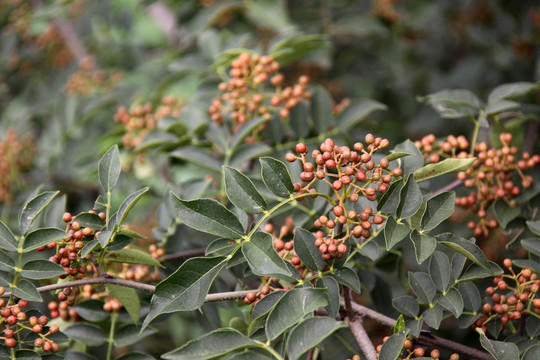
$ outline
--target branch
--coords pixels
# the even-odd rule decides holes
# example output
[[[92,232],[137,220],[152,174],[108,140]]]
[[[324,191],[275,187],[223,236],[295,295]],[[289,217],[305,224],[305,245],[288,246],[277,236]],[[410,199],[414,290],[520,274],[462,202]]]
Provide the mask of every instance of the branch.
[[[70,51],[78,62],[79,62],[88,56],[88,52],[86,50],[84,46],[77,36],[73,24],[69,21],[57,20],[55,22],[58,27],[60,34]]]
[[[377,354],[375,349],[369,337],[362,324],[362,319],[358,318],[352,321],[347,317],[345,320],[348,322],[350,329],[361,349],[365,356],[367,360],[377,360]]]
[[[106,273],[105,276],[92,278],[88,278],[43,286],[36,288],[41,293],[69,287],[79,286],[87,284],[110,284],[123,286],[153,293],[156,286],[133,281],[112,277]],[[205,302],[213,302],[218,301],[240,299],[245,297],[248,293],[256,290],[245,290],[243,291],[237,291],[209,294],[205,297]],[[0,297],[9,297],[12,292],[6,292]]]

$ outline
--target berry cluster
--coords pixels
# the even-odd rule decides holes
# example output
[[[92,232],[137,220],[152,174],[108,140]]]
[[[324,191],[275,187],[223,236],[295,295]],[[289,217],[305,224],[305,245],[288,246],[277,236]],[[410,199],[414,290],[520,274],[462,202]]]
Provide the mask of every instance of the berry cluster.
[[[232,62],[232,68],[229,73],[230,78],[227,82],[219,83],[218,88],[223,94],[218,98],[214,99],[208,111],[213,121],[221,125],[227,117],[231,120],[233,133],[237,131],[239,127],[250,119],[260,116],[270,120],[272,112],[279,112],[280,118],[288,118],[290,110],[302,101],[311,99],[311,94],[307,89],[309,78],[302,75],[294,86],[284,86],[285,78],[283,74],[279,73],[280,65],[270,56],[262,56],[258,54],[243,53]],[[262,87],[266,82],[275,88],[272,92],[268,92]],[[255,131],[263,131],[265,124]]]
[[[521,319],[531,315],[536,316],[540,313],[540,299],[537,295],[540,289],[540,281],[538,278],[538,274],[527,268],[522,269],[519,273],[515,273],[512,267],[512,260],[507,258],[503,261],[503,265],[507,268],[510,274],[504,274],[494,277],[493,281],[494,285],[487,288],[485,292],[492,300],[484,304],[482,308],[482,316],[473,324],[473,328],[480,327],[486,333],[486,324],[492,321],[499,320],[502,325],[500,332],[503,332],[505,327],[509,326],[509,322]]]
[[[98,93],[102,93],[111,89],[114,85],[120,81],[123,75],[120,71],[115,70],[109,73],[109,74],[103,70],[96,68],[95,59],[89,56],[80,61],[77,71],[70,76],[65,86],[65,91],[70,95],[89,96]]]
[[[428,350],[424,347],[419,346],[415,346],[414,342],[410,339],[406,339],[403,344],[404,351],[399,359],[406,360],[416,358],[430,358],[436,360],[440,360],[441,358],[440,350],[435,348],[428,352]],[[459,354],[453,352],[447,360],[460,360]],[[376,347],[377,356],[378,358],[382,346],[382,344]],[[383,343],[389,339],[389,335],[383,338]]]
[[[118,275],[118,276],[127,280],[131,280],[148,283],[149,282],[157,282],[161,281],[162,277],[157,268],[152,271],[150,266],[142,264],[124,264],[122,271]],[[156,244],[152,244],[147,248],[152,257],[158,260],[163,260],[165,255],[165,249],[157,246]]]
[[[118,109],[114,117],[115,122],[123,124],[126,132],[122,139],[123,146],[128,149],[133,149],[140,145],[149,132],[155,129],[159,121],[166,116],[179,117],[183,105],[178,99],[173,96],[165,96],[162,100],[160,105],[156,107],[152,104],[148,102],[142,105],[133,105],[128,109],[123,106]]]
[[[25,331],[34,333],[39,336],[33,342],[34,346],[40,348],[47,352],[51,351],[56,352],[59,350],[59,345],[52,340],[48,339],[47,336],[57,333],[59,329],[57,325],[46,326],[50,319],[46,316],[29,316],[22,310],[30,305],[26,299],[19,299],[16,304],[6,304],[5,299],[0,299],[0,326],[2,326],[2,335],[0,338],[4,340],[4,345],[9,348],[13,348],[20,344],[25,344],[20,332]],[[0,296],[5,293],[5,288],[0,286]]]
[[[362,195],[371,201],[376,200],[378,194],[382,194],[386,192],[394,178],[401,176],[402,172],[401,168],[389,169],[389,161],[384,157],[377,164],[372,157],[376,152],[389,146],[389,141],[369,134],[365,138],[366,145],[359,142],[355,143],[352,150],[346,146],[336,146],[332,139],[326,139],[319,148],[312,151],[311,155],[315,162],[309,162],[307,158],[308,148],[303,142],[296,145],[296,150],[300,157],[292,153],[286,154],[286,160],[290,162],[301,161],[303,170],[300,175],[301,182],[293,184],[297,193],[316,192],[312,185],[318,180],[326,182],[332,187],[336,205],[332,209],[330,216],[322,215],[314,222],[315,227],[327,230],[327,237],[321,230],[316,233],[316,242],[325,260],[341,256],[348,250],[343,242],[351,236],[364,239],[371,237],[371,229],[373,224],[380,225],[384,220],[380,214],[374,214],[372,208],[367,207],[359,214],[354,210],[347,210],[346,205],[347,200],[355,204]],[[346,233],[342,238],[335,237],[342,232]]]
[[[30,136],[18,137],[14,129],[10,128],[6,133],[5,137],[0,142],[0,172],[2,175],[0,178],[0,203],[9,203],[13,200],[12,193],[12,188],[20,177],[20,173],[26,171],[30,168],[35,150],[35,143]]]
[[[514,197],[521,193],[520,187],[515,183],[515,173],[521,181],[521,186],[526,189],[530,188],[534,182],[532,176],[526,175],[522,172],[532,168],[540,163],[540,156],[523,153],[519,160],[517,147],[511,145],[512,135],[508,133],[503,133],[498,137],[502,145],[500,149],[491,148],[484,142],[477,143],[474,148],[477,159],[469,169],[457,174],[458,179],[462,180],[465,187],[477,189],[465,196],[456,198],[456,205],[469,209],[477,215],[478,221],[471,221],[466,225],[473,231],[476,237],[487,237],[492,229],[499,225],[493,216],[488,215],[488,210],[497,199],[501,199],[512,205]],[[437,162],[442,158],[472,158],[472,154],[468,153],[469,143],[463,136],[455,137],[451,135],[445,141],[441,141],[435,144],[436,140],[434,135],[429,135],[414,143],[422,151],[426,160],[433,163]]]

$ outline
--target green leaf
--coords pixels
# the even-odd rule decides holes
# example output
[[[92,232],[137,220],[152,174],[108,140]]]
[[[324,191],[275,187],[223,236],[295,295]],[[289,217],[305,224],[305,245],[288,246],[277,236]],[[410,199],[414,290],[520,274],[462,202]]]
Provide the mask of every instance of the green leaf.
[[[223,170],[225,181],[225,190],[228,198],[235,206],[250,214],[258,214],[264,212],[267,208],[266,202],[253,183],[248,177],[232,167],[223,166]]]
[[[437,246],[437,240],[433,237],[420,234],[416,229],[410,233],[410,238],[414,246],[417,263],[421,264],[432,255],[435,250]]]
[[[380,350],[379,355],[379,359],[383,360],[395,360],[399,358],[401,353],[403,349],[403,344],[410,330],[405,329],[389,337],[383,344]]]
[[[540,220],[533,221],[529,220],[530,221],[526,221],[527,226],[531,232],[538,236],[540,236]]]
[[[426,210],[427,205],[426,202],[423,202],[418,210],[409,220],[410,225],[412,229],[421,230],[421,224],[422,218]]]
[[[422,303],[427,304],[431,304],[436,294],[436,288],[431,278],[427,273],[421,272],[409,272],[409,284],[411,289],[420,301]]]
[[[271,152],[272,148],[266,144],[262,143],[256,143],[254,144],[243,144],[238,147],[236,151],[232,156],[230,162],[231,166],[239,167],[246,163],[250,160],[262,156]]]
[[[444,294],[439,299],[439,304],[449,311],[457,318],[461,315],[464,306],[463,299],[461,295],[458,290],[452,287]]]
[[[119,357],[114,360],[156,360],[154,357],[145,353],[137,352],[131,352],[126,354],[125,354],[120,357]]]
[[[239,350],[239,352],[234,352],[221,359],[226,360],[276,360],[273,356],[267,352],[265,352],[261,349],[247,349],[243,350]]]
[[[285,260],[278,255],[273,245],[272,236],[267,233],[259,231],[255,233],[250,241],[243,244],[242,251],[251,269],[255,275],[263,276],[284,277],[289,278],[293,275],[287,266]]]
[[[303,354],[320,343],[322,341],[338,329],[347,326],[346,323],[337,321],[335,319],[328,317],[313,317],[303,321],[292,330],[287,341],[287,353],[290,360],[297,360]]]
[[[259,127],[263,124],[268,121],[268,120],[263,117],[257,117],[259,118],[252,119],[247,122],[243,125],[238,130],[234,135],[231,142],[230,151],[233,152],[241,145],[242,145],[247,136],[253,133],[254,130]]]
[[[507,202],[501,199],[497,199],[494,204],[492,210],[499,224],[502,228],[506,228],[509,223],[517,217],[520,213],[520,207],[514,207],[510,206]]]
[[[318,86],[313,93],[311,104],[311,114],[314,124],[316,132],[320,134],[325,132],[329,128],[333,118],[332,99],[330,95],[326,89],[321,86]]]
[[[462,282],[458,284],[458,290],[463,300],[463,305],[466,310],[473,312],[477,311],[481,305],[481,296],[476,285],[470,281],[468,282]]]
[[[99,230],[103,228],[104,226],[103,220],[96,214],[95,213],[91,213],[85,212],[87,213],[82,213],[78,214],[75,218],[76,221],[79,222],[82,227],[87,227],[93,229]]]
[[[13,295],[26,300],[32,301],[43,302],[42,298],[36,287],[29,280],[21,279],[17,282],[17,286],[13,290]]]
[[[292,289],[286,292],[278,301],[269,314],[266,323],[265,333],[268,339],[273,340],[286,330],[297,323],[307,314],[312,312],[318,308],[328,305],[326,289],[301,288],[299,289]]]
[[[221,163],[216,159],[215,155],[212,155],[205,151],[199,148],[191,146],[187,146],[173,151],[169,153],[170,156],[184,160],[194,164],[198,166],[215,172],[219,172],[221,167]]]
[[[64,231],[60,229],[54,228],[41,228],[31,232],[26,235],[24,242],[24,248],[23,252],[28,252],[36,249],[42,246],[44,246],[55,241],[59,241],[66,237],[69,237],[69,234]]]
[[[291,126],[295,133],[297,138],[299,139],[303,138],[309,134],[310,129],[308,121],[308,114],[306,106],[303,102],[301,102],[295,106],[290,110],[289,117]]]
[[[217,201],[210,199],[198,199],[187,201],[179,199],[172,191],[170,195],[174,207],[181,220],[187,225],[197,230],[219,236],[234,239],[242,238],[244,230],[242,225],[236,216],[229,210]]]
[[[539,318],[532,316],[528,316],[525,322],[525,326],[526,332],[529,336],[529,337],[534,338],[538,337],[540,334],[540,320]]]
[[[441,245],[445,246],[463,255],[473,262],[477,264],[482,267],[489,272],[493,270],[481,249],[477,245],[472,242],[462,238],[450,233],[445,233],[443,234],[437,235],[437,239]],[[492,275],[496,275],[493,272]]]
[[[522,239],[521,241],[521,245],[530,252],[536,255],[540,256],[540,239],[536,238],[531,238],[533,239]]]
[[[409,234],[410,230],[408,226],[402,223],[397,223],[393,217],[388,217],[386,224],[384,228],[384,232],[386,247],[387,250],[390,250],[396,245],[400,242]]]
[[[7,272],[11,272],[13,271],[15,267],[15,263],[12,257],[9,256],[9,255],[2,251],[0,251],[0,270],[3,271]]]
[[[470,116],[475,116],[480,108],[482,107],[482,103],[475,94],[468,90],[464,89],[453,89],[451,90],[443,90],[420,98],[420,100],[425,102],[433,107],[433,109],[439,113],[443,118],[448,118],[452,119]]]
[[[78,323],[63,330],[63,333],[72,339],[83,343],[89,346],[98,346],[106,343],[107,339],[106,335],[101,329],[94,325],[87,323]]]
[[[516,344],[510,342],[498,341],[488,339],[480,327],[476,329],[480,336],[480,342],[483,348],[487,350],[496,360],[514,360],[519,359],[519,352],[518,348]]]
[[[393,330],[393,334],[396,334],[400,332],[401,331],[405,330],[405,323],[404,319],[403,314],[400,314],[397,320]]]
[[[420,310],[419,304],[415,298],[409,295],[403,295],[392,299],[392,304],[396,310],[397,310],[402,314],[413,318],[417,316]]]
[[[422,167],[414,172],[414,179],[418,182],[422,181],[446,174],[455,172],[464,171],[470,168],[476,159],[477,158],[467,158],[463,159],[455,158],[449,158],[433,164],[428,164]]]
[[[357,274],[351,269],[347,267],[342,267],[335,270],[331,276],[335,278],[339,283],[350,288],[352,290],[358,294],[362,293],[361,292],[360,281]]]
[[[27,203],[25,205],[21,213],[20,218],[20,228],[21,234],[25,234],[29,230],[31,225],[34,220],[45,208],[59,193],[61,191],[50,191],[44,192],[36,196]]]
[[[404,179],[399,179],[391,184],[387,192],[382,195],[378,202],[377,206],[377,210],[387,215],[391,215],[395,214],[395,213],[400,201],[400,194],[401,190],[404,185]]]
[[[515,109],[520,107],[520,104],[514,101],[504,100],[498,100],[494,102],[489,102],[484,110],[485,115],[488,116],[493,115],[510,110]]]
[[[81,251],[81,257],[84,257],[94,250],[94,248],[98,245],[99,241],[97,240],[90,240],[92,241],[88,241]]]
[[[468,281],[490,277],[501,274],[504,272],[495,262],[488,261],[487,265],[488,269],[475,263],[471,264],[465,272],[460,276],[459,281],[462,282]],[[514,265],[518,265],[515,262],[514,260]]]
[[[421,168],[424,164],[424,160],[420,150],[416,147],[412,141],[407,139],[403,142],[397,145],[393,150],[393,152],[400,153],[405,153],[410,154],[410,156],[402,157],[399,160],[400,167],[403,169],[403,177],[405,178],[412,174],[417,170]]]
[[[348,132],[348,131],[356,126],[370,114],[375,111],[386,110],[387,106],[379,102],[369,99],[358,102],[356,102],[348,106],[338,117],[335,121],[338,123],[337,128],[344,133]]]
[[[110,318],[110,313],[103,309],[103,302],[95,299],[91,299],[83,301],[77,303],[73,306],[71,308],[75,310],[79,316],[86,320],[93,322],[99,322]]]
[[[134,324],[128,324],[123,326],[115,331],[114,338],[114,342],[116,346],[129,346],[134,344],[140,341],[146,337],[157,332],[153,329],[147,328],[141,333],[139,333],[139,328]]]
[[[443,312],[443,307],[438,304],[432,308],[428,308],[422,315],[422,317],[425,323],[429,326],[435,329],[438,329],[442,320]]]
[[[120,174],[121,168],[119,152],[118,145],[114,145],[105,153],[99,162],[98,172],[99,176],[100,183],[103,188],[106,192],[110,192],[115,186],[118,180]]]
[[[0,222],[0,248],[10,251],[16,251],[18,246],[17,240],[9,228],[1,221]]]
[[[26,263],[20,273],[23,277],[36,280],[41,279],[46,279],[58,276],[66,273],[64,268],[57,264],[47,260],[31,260]]]
[[[324,276],[321,278],[317,279],[316,288],[327,288],[327,294],[328,304],[325,308],[329,316],[335,318],[339,312],[340,306],[340,288],[338,282],[332,277],[328,276]]]
[[[514,83],[503,84],[498,86],[492,90],[488,97],[488,102],[491,103],[505,99],[520,97],[538,88],[538,86],[536,83],[528,82],[516,82]]]
[[[422,318],[418,320],[407,320],[405,323],[405,327],[410,330],[411,335],[415,337],[419,337],[424,322]]]
[[[321,253],[315,244],[315,236],[310,232],[296,226],[294,236],[294,248],[296,253],[302,261],[309,269],[322,271],[326,265],[325,261],[322,259],[322,255]]]
[[[136,203],[149,189],[149,186],[139,190],[129,195],[122,203],[117,212],[116,217],[116,222],[119,226],[123,223],[125,219]]]
[[[20,349],[15,352],[15,359],[20,360],[41,360],[42,358],[39,354],[32,350]]]
[[[188,311],[197,309],[203,304],[210,286],[218,274],[226,264],[228,259],[223,257],[198,257],[188,259],[172,274],[157,285],[151,301],[150,310],[143,323],[141,331],[145,329],[151,321],[161,314],[179,311]]]
[[[412,174],[407,178],[407,181],[400,191],[400,201],[396,211],[396,216],[401,219],[407,219],[413,216],[417,211],[420,207],[422,203],[422,193]]]
[[[289,197],[294,191],[294,187],[288,169],[284,163],[271,157],[260,157],[261,169],[261,173],[263,181],[270,191],[276,195],[282,197]]]
[[[255,341],[243,335],[239,332],[233,329],[227,328],[221,328],[213,331],[197,339],[190,341],[179,348],[162,355],[162,359],[175,360],[201,360],[212,359],[238,349],[242,349],[250,347],[254,347],[258,345]]]
[[[161,263],[156,259],[152,257],[149,253],[142,251],[138,249],[130,248],[125,248],[120,250],[114,251],[109,251],[106,255],[105,259],[108,261],[120,263],[141,264],[160,267]]]
[[[106,284],[106,289],[109,294],[121,302],[126,309],[128,313],[135,323],[138,324],[140,317],[140,300],[138,295],[135,289],[123,286],[108,284]]]
[[[452,215],[454,211],[455,207],[455,200],[456,196],[454,192],[444,192],[437,195],[428,200],[426,206],[426,210],[422,218],[422,231],[429,231],[433,229],[443,221]]]
[[[411,156],[412,154],[405,152],[396,152],[392,150],[390,155],[386,156],[386,158],[390,163],[390,161],[394,161],[403,157],[407,156]]]
[[[540,345],[534,345],[526,350],[523,354],[521,360],[536,360],[540,358]]]
[[[451,269],[450,262],[447,255],[439,251],[435,251],[432,256],[430,260],[429,267],[429,273],[434,283],[439,291],[444,292],[448,287],[450,283],[451,279]]]

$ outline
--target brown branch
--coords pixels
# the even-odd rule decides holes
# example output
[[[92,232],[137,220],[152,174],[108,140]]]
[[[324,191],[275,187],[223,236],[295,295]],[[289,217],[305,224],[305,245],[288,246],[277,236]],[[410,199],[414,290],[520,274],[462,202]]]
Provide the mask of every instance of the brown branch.
[[[54,22],[58,27],[61,36],[65,43],[76,60],[79,62],[88,56],[88,53],[80,40],[77,36],[73,25],[70,21],[64,20],[58,20]]]
[[[362,318],[358,317],[354,320],[352,320],[347,317],[345,320],[348,322],[350,329],[361,349],[365,356],[367,360],[377,360],[377,354],[375,349],[367,333],[362,324]]]

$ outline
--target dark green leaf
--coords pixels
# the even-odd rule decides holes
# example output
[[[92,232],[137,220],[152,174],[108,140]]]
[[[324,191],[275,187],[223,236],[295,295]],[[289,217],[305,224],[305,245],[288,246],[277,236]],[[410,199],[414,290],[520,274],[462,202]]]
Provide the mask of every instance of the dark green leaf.
[[[236,216],[230,211],[217,201],[210,199],[199,199],[188,201],[179,199],[172,191],[170,194],[173,205],[182,221],[187,225],[197,230],[224,237],[228,237],[232,239],[242,238],[244,230],[242,225]]]
[[[335,278],[339,283],[350,288],[352,290],[358,294],[362,293],[361,292],[360,282],[357,274],[351,269],[346,267],[342,267],[335,270],[335,272],[331,276]]]
[[[449,158],[441,161],[437,163],[432,164],[428,164],[417,170],[413,174],[416,181],[419,182],[449,173],[464,171],[470,168],[476,159],[477,158],[466,158],[462,159],[458,158]]]
[[[321,278],[317,279],[316,288],[326,288],[327,290],[328,305],[325,308],[329,316],[335,318],[339,312],[340,306],[340,288],[338,282],[332,277],[328,276],[324,276]]]
[[[354,103],[350,105],[341,113],[337,119],[338,126],[336,127],[345,133],[356,126],[370,114],[375,111],[386,110],[387,106],[379,102],[369,99]]]
[[[383,360],[395,360],[399,358],[401,353],[403,349],[403,344],[410,330],[406,329],[396,334],[392,335],[384,342],[380,350],[379,355],[379,359]]]
[[[454,89],[450,90],[442,90],[419,99],[429,104],[444,118],[459,118],[469,116],[475,116],[478,111],[482,106],[482,103],[475,94],[468,90],[464,89]]]
[[[72,351],[68,350],[65,354],[66,355],[66,359],[73,360],[97,360],[97,358],[88,354],[80,352]]]
[[[294,187],[288,169],[284,163],[271,157],[263,157],[259,159],[261,164],[261,173],[263,181],[270,191],[276,195],[282,197],[289,197],[294,191]]]
[[[14,270],[15,264],[14,259],[4,252],[0,250],[0,270],[3,271],[7,272],[11,272]]]
[[[390,161],[394,161],[403,157],[412,155],[412,154],[405,152],[399,152],[391,151],[391,154],[387,156],[386,155],[386,159],[390,162]]]
[[[249,121],[242,126],[238,130],[234,135],[231,144],[230,151],[233,152],[241,145],[248,135],[249,135],[257,128],[269,120],[263,117],[259,117]]]
[[[125,219],[136,203],[150,188],[146,187],[139,190],[129,195],[123,202],[120,206],[116,215],[116,222],[118,226],[122,225]]]
[[[309,269],[314,270],[323,270],[326,264],[322,257],[321,253],[315,244],[315,236],[310,232],[301,228],[297,227],[294,234],[294,248],[296,253],[302,261]]]
[[[36,280],[39,279],[46,279],[58,276],[66,273],[63,267],[53,262],[46,260],[31,260],[26,263],[20,273],[23,277]]]
[[[480,334],[480,342],[483,348],[487,350],[496,360],[514,360],[519,359],[519,351],[516,344],[510,342],[498,341],[488,339],[481,329],[478,327],[476,331]]]
[[[161,266],[160,262],[156,259],[152,257],[149,253],[133,248],[125,248],[120,250],[107,252],[106,256],[106,260],[109,261],[121,263],[139,264],[143,264],[151,266]]]
[[[285,295],[280,298],[269,314],[267,318],[265,331],[268,339],[273,340],[277,338],[280,334],[298,322],[307,314],[312,312],[318,308],[328,305],[327,298],[326,289],[301,288],[288,290]]]
[[[15,359],[20,360],[39,360],[43,358],[37,353],[31,350],[20,349],[15,352]]]
[[[284,291],[276,291],[269,294],[257,302],[254,307],[252,313],[252,318],[254,319],[262,316],[267,314],[273,307],[277,302],[286,292]]]
[[[519,207],[513,207],[508,205],[505,201],[501,199],[497,199],[494,204],[492,208],[494,214],[499,224],[502,228],[506,228],[509,223],[517,217],[520,213]]]
[[[441,245],[445,246],[463,255],[473,262],[481,266],[488,271],[493,271],[487,260],[483,252],[477,245],[472,242],[457,236],[450,233],[445,233],[443,234],[437,235],[437,239]]]
[[[119,152],[118,145],[114,145],[104,154],[99,163],[98,171],[100,183],[103,188],[106,192],[110,192],[117,182],[120,174],[121,168]]]
[[[529,82],[517,82],[513,83],[503,84],[494,88],[491,92],[488,97],[488,101],[491,103],[505,99],[514,98],[522,96],[536,89],[539,86],[535,83]]]
[[[421,331],[424,322],[422,318],[418,320],[407,320],[405,323],[405,327],[410,330],[410,332],[414,337],[418,337]]]
[[[531,232],[533,232],[535,235],[540,236],[540,220],[533,221],[529,220],[530,221],[526,221],[527,226]]]
[[[76,221],[79,222],[82,227],[88,227],[92,229],[99,230],[104,227],[104,225],[103,221],[97,214],[93,213],[79,213],[75,218]]]
[[[540,239],[536,238],[532,238],[530,239],[522,239],[521,241],[521,245],[530,252],[536,255],[540,256]]]
[[[419,272],[409,272],[409,284],[412,290],[420,301],[422,303],[427,304],[431,304],[436,294],[436,288],[431,278],[427,273]]]
[[[173,151],[169,153],[170,156],[184,160],[204,168],[215,172],[219,172],[221,167],[221,163],[217,160],[215,156],[203,150],[196,147],[191,146],[187,146]]]
[[[412,174],[417,170],[421,168],[424,164],[424,160],[422,154],[412,141],[406,140],[396,146],[393,150],[393,152],[402,153],[407,153],[411,155],[399,159],[400,166],[403,170],[403,177],[405,178]]]
[[[289,278],[293,275],[287,266],[283,258],[278,255],[273,245],[272,237],[270,234],[262,232],[256,232],[250,241],[243,244],[242,251],[253,273],[260,276],[271,276],[280,278],[282,277]]]
[[[290,110],[289,117],[291,126],[295,133],[297,138],[303,138],[309,134],[310,128],[308,122],[308,114],[307,109],[305,104],[301,102]]]
[[[254,159],[267,154],[272,151],[271,147],[266,144],[262,143],[256,143],[254,144],[243,144],[237,148],[236,152],[231,157],[230,165],[237,167],[241,166],[250,160]]]
[[[536,345],[527,349],[524,353],[521,359],[522,360],[536,360],[540,358],[540,345]]]
[[[161,314],[179,311],[187,311],[199,308],[204,302],[210,286],[215,278],[226,264],[228,259],[223,257],[202,257],[189,259],[185,262],[172,274],[157,285],[151,302],[150,311],[144,321],[141,331],[154,319]]]
[[[114,337],[114,342],[116,346],[129,346],[134,344],[140,341],[144,338],[155,333],[156,331],[150,328],[146,328],[142,333],[139,333],[139,328],[134,324],[128,324],[116,330]]]
[[[94,250],[94,248],[98,245],[99,241],[97,240],[92,240],[86,243],[86,244],[81,251],[81,257],[84,257]]]
[[[421,230],[421,226],[422,218],[425,212],[427,207],[426,202],[423,202],[418,210],[409,220],[410,225],[412,229]]]
[[[408,226],[402,223],[397,223],[393,217],[388,217],[386,224],[384,228],[384,232],[386,247],[387,250],[390,250],[396,245],[400,242],[409,234],[410,230]]]
[[[214,254],[222,256],[225,256],[231,253],[238,245],[237,243],[228,239],[222,238],[218,238],[210,243],[206,249],[205,255]]]
[[[463,300],[459,291],[454,288],[450,288],[448,291],[439,298],[439,304],[452,313],[456,318],[460,316],[463,310],[464,305]]]
[[[410,238],[414,246],[417,263],[421,264],[432,255],[435,250],[437,246],[437,240],[433,237],[420,234],[416,229],[410,233]]]
[[[503,271],[495,262],[488,261],[487,265],[488,269],[475,263],[471,264],[468,268],[459,279],[460,282],[468,281],[473,280],[489,277],[503,273]],[[514,260],[514,265],[518,265],[515,262]]]
[[[207,334],[197,339],[191,341],[179,348],[162,355],[162,359],[175,360],[199,360],[212,359],[238,349],[244,349],[248,347],[256,347],[257,343],[233,329],[218,329]]]
[[[429,273],[434,283],[439,291],[444,292],[448,287],[450,283],[451,279],[451,271],[450,262],[446,254],[436,250],[430,260],[429,267]]]
[[[263,350],[251,349],[245,349],[238,352],[232,353],[221,359],[224,360],[276,360],[273,356],[267,352],[263,354]]]
[[[144,353],[138,352],[132,352],[125,354],[120,357],[119,357],[114,360],[154,360],[156,359],[152,356]]]
[[[232,203],[237,207],[248,213],[254,214],[258,214],[263,212],[267,209],[267,205],[264,199],[256,188],[252,181],[246,176],[235,169],[227,166],[223,166],[223,170],[225,181],[225,188],[227,196]]]
[[[95,299],[90,299],[78,303],[71,307],[71,308],[75,310],[79,316],[86,320],[93,322],[99,322],[110,318],[110,313],[103,309],[103,302]]]
[[[499,100],[497,101],[488,103],[484,111],[486,116],[494,115],[503,112],[510,110],[519,108],[520,104],[514,101],[504,100]]]
[[[290,360],[297,360],[301,355],[317,345],[339,328],[346,327],[346,323],[337,321],[335,319],[328,317],[313,317],[303,321],[292,330],[287,341],[287,353]]]
[[[66,237],[69,237],[69,234],[64,231],[60,229],[54,228],[41,228],[31,232],[26,235],[24,242],[24,248],[23,252],[27,252],[38,248],[46,245],[55,241],[59,241]]]
[[[425,323],[429,326],[435,329],[438,329],[442,320],[443,310],[442,306],[438,304],[431,308],[428,308],[422,315],[422,317]]]
[[[413,175],[409,175],[405,184],[401,189],[400,194],[400,201],[396,211],[396,217],[403,219],[407,219],[413,216],[417,212],[420,207],[422,203],[422,194],[420,189],[418,185],[413,177]]]
[[[18,246],[17,241],[15,237],[9,228],[1,221],[0,222],[0,248],[3,249],[10,251],[16,251]]]
[[[322,86],[318,86],[313,93],[311,104],[311,116],[313,120],[316,132],[320,134],[325,132],[329,128],[331,123],[333,119],[332,99],[329,93]]]
[[[452,215],[454,211],[455,205],[455,200],[456,196],[454,192],[444,192],[437,195],[428,200],[426,206],[426,210],[423,216],[422,221],[422,231],[429,231],[433,229],[443,221]]]
[[[420,310],[419,305],[416,299],[409,295],[403,295],[392,299],[392,303],[395,309],[399,311],[402,314],[413,318],[417,316]]]
[[[481,296],[476,285],[472,282],[463,282],[458,284],[458,290],[460,293],[463,300],[463,305],[466,310],[474,312],[478,310],[481,305]]]
[[[540,336],[540,319],[536,317],[532,316],[528,316],[525,322],[525,327],[526,331],[530,338],[535,338],[539,336]]]
[[[107,340],[105,333],[101,329],[94,325],[87,323],[77,323],[62,331],[72,339],[83,343],[89,346],[98,346],[104,344]]]
[[[382,195],[377,205],[377,209],[384,214],[389,215],[393,215],[395,213],[400,201],[400,193],[402,188],[404,184],[404,180],[400,179],[391,184],[387,192]]]
[[[138,295],[135,289],[123,286],[107,284],[106,289],[109,294],[121,302],[126,309],[128,313],[135,323],[136,325],[139,321],[140,317],[140,300]]]
[[[20,226],[21,234],[25,233],[29,230],[31,225],[34,220],[54,198],[58,195],[60,191],[53,192],[49,190],[48,192],[44,192],[36,196],[27,203],[25,205],[21,213],[20,220]]]

